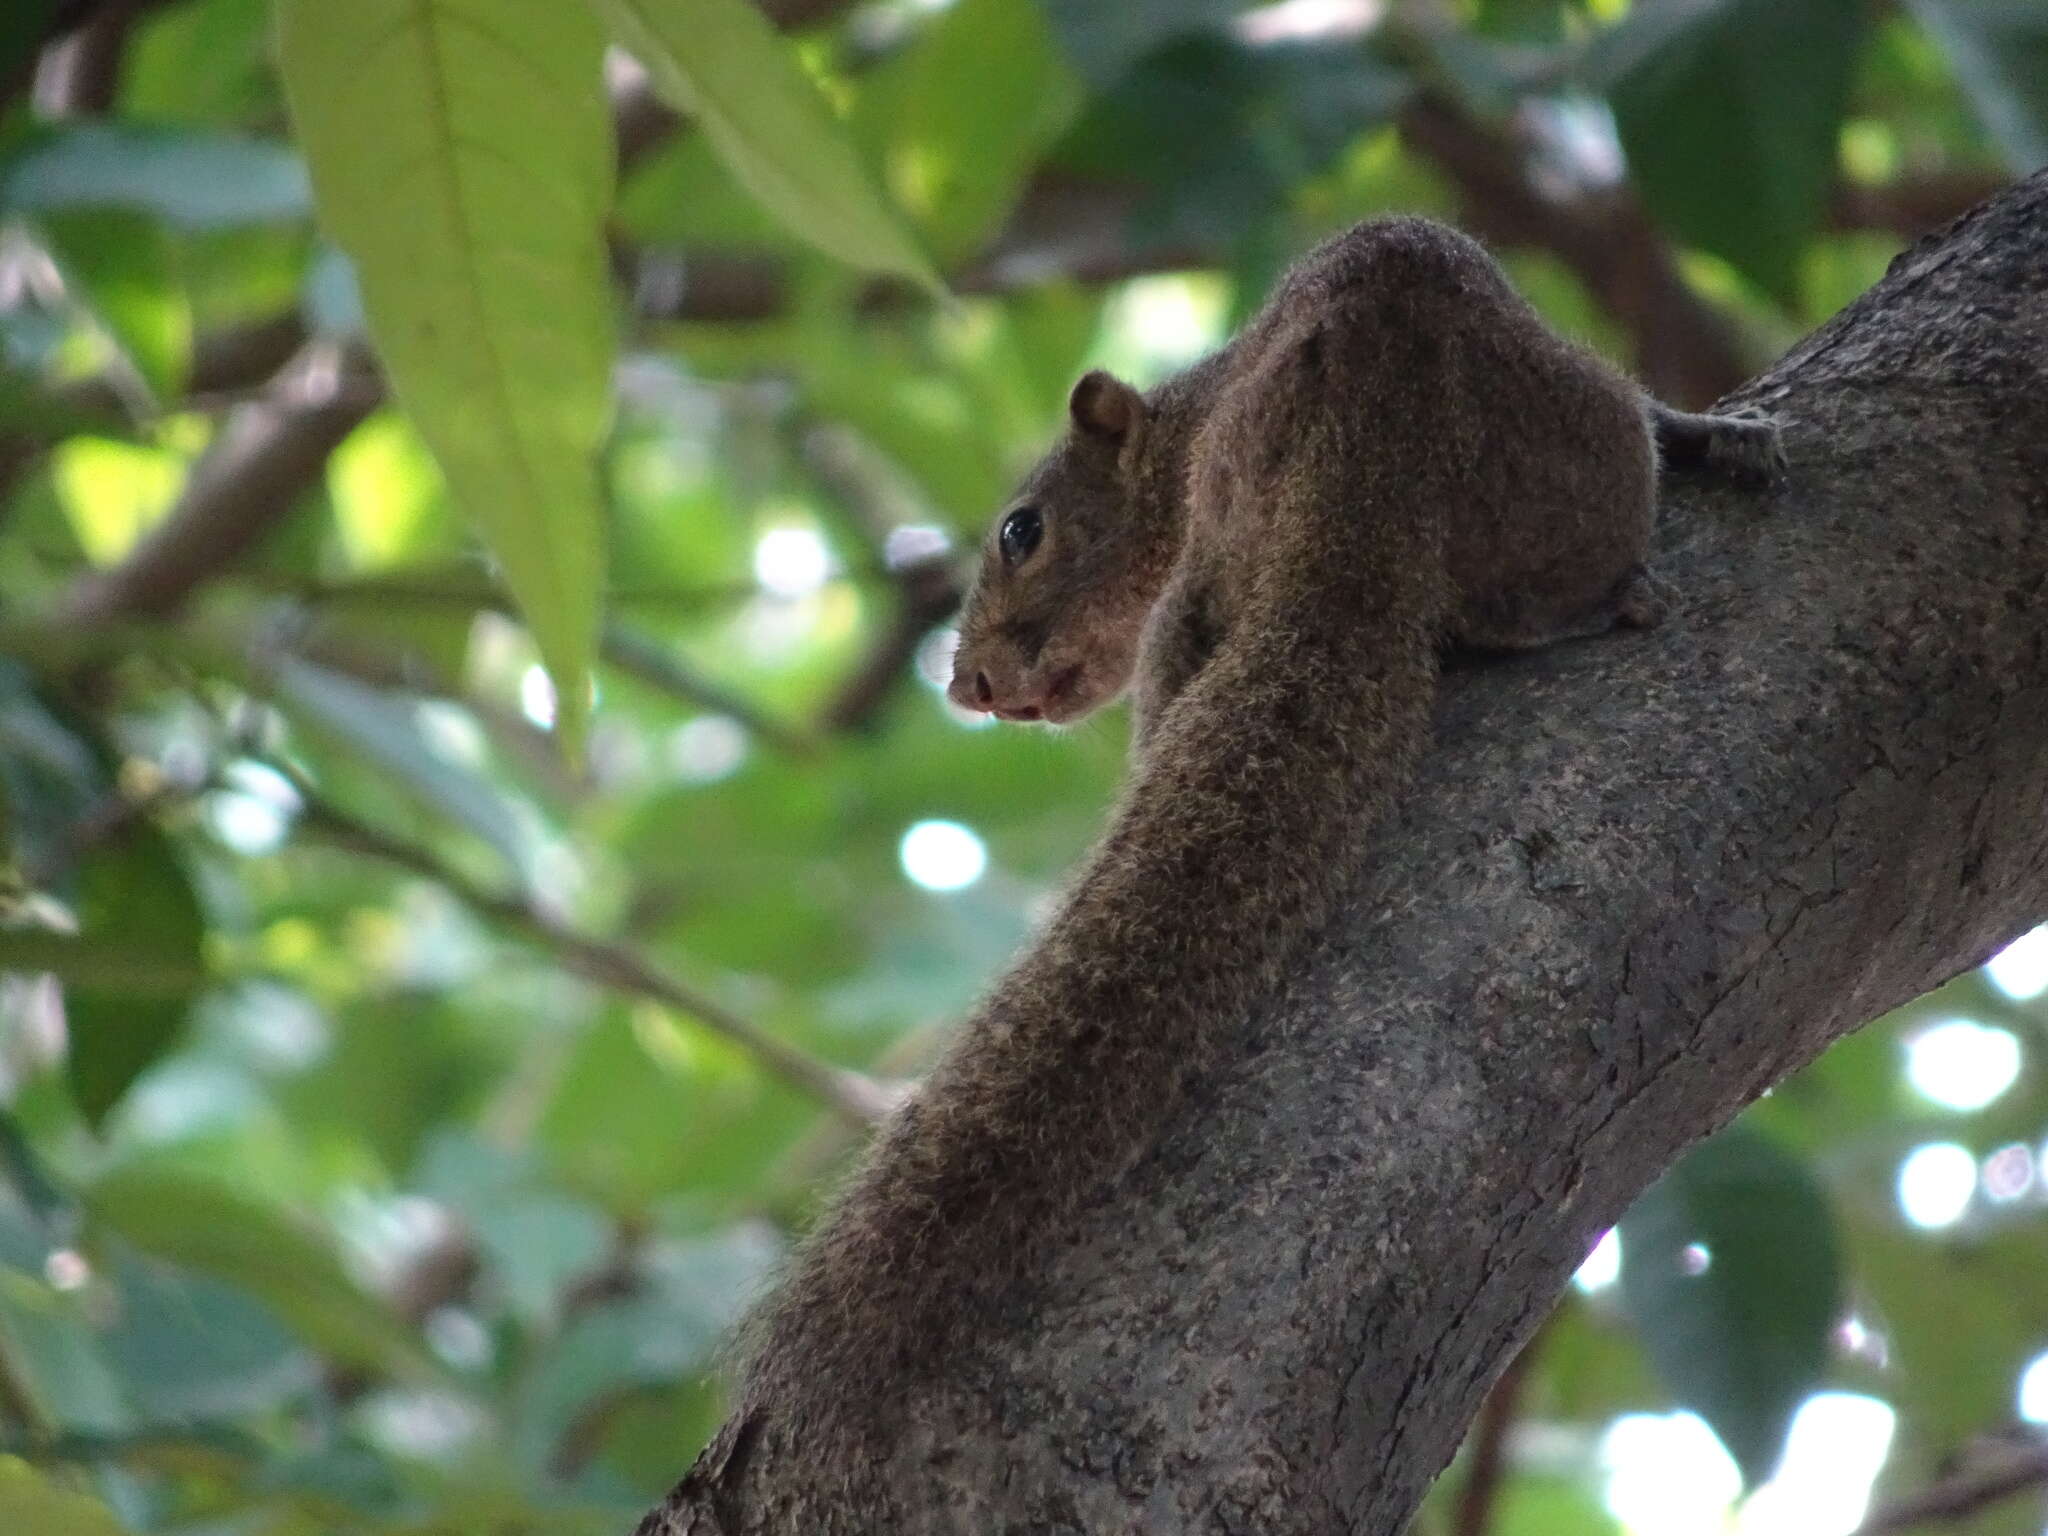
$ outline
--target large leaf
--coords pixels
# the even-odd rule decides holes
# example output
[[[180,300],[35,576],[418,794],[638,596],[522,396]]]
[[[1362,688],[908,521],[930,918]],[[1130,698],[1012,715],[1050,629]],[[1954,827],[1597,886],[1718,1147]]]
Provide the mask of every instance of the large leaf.
[[[401,1320],[351,1278],[327,1236],[292,1214],[214,1179],[172,1166],[134,1163],[115,1167],[91,1186],[84,1200],[91,1217],[145,1251],[241,1287],[261,1299],[300,1336],[339,1360],[367,1368],[416,1375],[429,1369],[427,1358]]]
[[[412,701],[389,695],[340,673],[297,658],[287,658],[268,669],[279,699],[289,710],[347,748],[375,762],[426,807],[470,830],[497,850],[523,877],[529,864],[531,844],[504,797],[488,780],[438,751],[424,736]]]
[[[139,1074],[172,1045],[206,979],[202,949],[206,924],[195,894],[167,838],[149,822],[137,822],[87,859],[81,868],[75,906],[79,929],[76,936],[26,930],[0,931],[0,971],[50,971],[63,981],[71,1079],[80,1109],[92,1123],[104,1117]]]
[[[71,1491],[45,1479],[37,1470],[13,1456],[0,1456],[0,1530],[40,1536],[127,1536],[128,1529],[103,1504],[88,1494]]]
[[[121,1301],[117,1316],[101,1340],[103,1353],[120,1374],[142,1420],[162,1424],[223,1419],[270,1410],[311,1389],[319,1378],[316,1358],[287,1333],[269,1307],[242,1288],[124,1255],[112,1274]]]
[[[176,280],[171,243],[160,225],[129,209],[101,208],[51,213],[41,221],[46,241],[70,287],[89,307],[159,402],[174,402],[183,391],[193,332],[190,303]]]
[[[1040,152],[1065,125],[1081,101],[1077,78],[1057,49],[1040,8],[1029,0],[960,0],[926,27],[914,46],[864,81],[853,124],[863,140],[875,149],[896,200],[915,213],[943,260],[962,260],[982,248],[1007,216]]]
[[[1947,54],[1960,85],[2013,172],[2023,175],[2048,164],[2048,7],[2035,0],[1910,0],[1910,8]]]
[[[145,213],[176,228],[200,230],[301,218],[308,210],[307,178],[298,157],[284,144],[230,135],[143,127],[131,124],[79,123],[42,131],[0,162],[0,210],[40,213],[87,208],[123,208]]]
[[[1795,302],[1799,256],[1806,240],[1820,224],[1835,175],[1838,142],[1857,54],[1866,31],[1869,8],[1860,0],[1650,0],[1638,6],[1594,51],[1593,74],[1608,96],[1638,191],[1654,216],[1678,238],[1724,258],[1781,301]]]
[[[1400,105],[1412,84],[1355,44],[1318,42],[1253,47],[1226,34],[1184,37],[1149,56],[1110,91],[1097,96],[1058,150],[1061,166],[1146,189],[1137,209],[1138,232],[1168,246],[1182,242],[1241,246],[1274,211],[1287,207],[1301,181],[1318,173],[1367,131],[1385,122]]]
[[[602,225],[612,190],[613,148],[600,71],[603,35],[584,7],[550,0],[279,0],[280,54],[289,102],[311,166],[322,222],[354,260],[371,331],[401,400],[437,457],[456,499],[490,544],[556,682],[563,736],[575,750],[586,719],[602,577],[602,521],[593,461],[610,419],[614,335]]]
[[[12,659],[0,659],[0,831],[7,853],[32,867],[54,867],[61,862],[76,821],[107,792],[107,769],[87,735],[39,693],[28,673]]]
[[[1238,0],[1123,0],[1111,5],[1098,0],[1041,0],[1056,34],[1081,73],[1097,86],[1113,83],[1135,63],[1162,45],[1192,32],[1218,28],[1240,8]]]
[[[1755,1132],[1739,1125],[1698,1146],[1642,1197],[1622,1222],[1622,1296],[1656,1368],[1676,1396],[1709,1422],[1754,1486],[1769,1476],[1794,1410],[1820,1383],[1839,1310],[1840,1268],[1832,1211],[1804,1165]]]
[[[751,0],[597,0],[622,42],[645,62],[657,90],[676,107],[691,114],[736,177],[787,226],[825,251],[857,267],[901,274],[939,292],[942,286],[927,259],[880,196],[850,141],[789,49]]]

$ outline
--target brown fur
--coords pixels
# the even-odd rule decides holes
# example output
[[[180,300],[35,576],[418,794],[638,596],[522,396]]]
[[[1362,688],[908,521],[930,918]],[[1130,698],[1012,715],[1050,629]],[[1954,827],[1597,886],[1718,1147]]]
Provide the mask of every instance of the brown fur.
[[[1115,1180],[1150,1147],[1184,1083],[1228,1050],[1242,1019],[1332,910],[1378,819],[1425,748],[1441,642],[1518,648],[1654,616],[1642,572],[1655,497],[1652,409],[1633,385],[1548,333],[1480,248],[1461,235],[1420,219],[1363,224],[1307,256],[1228,349],[1144,397],[1098,374],[1076,387],[1071,431],[1020,492],[1046,513],[1041,546],[1013,570],[986,571],[969,604],[962,666],[979,670],[1004,653],[1005,680],[1084,668],[1068,702],[1078,714],[1138,674],[1145,743],[1116,817],[1036,943],[993,987],[917,1094],[900,1112],[757,1321],[741,1411],[720,1454],[763,1432],[841,1465],[870,1465],[887,1451],[904,1396],[939,1369],[967,1370],[1031,1293],[1037,1263],[1085,1201],[1114,1197]],[[1731,426],[1737,463],[1769,429]]]

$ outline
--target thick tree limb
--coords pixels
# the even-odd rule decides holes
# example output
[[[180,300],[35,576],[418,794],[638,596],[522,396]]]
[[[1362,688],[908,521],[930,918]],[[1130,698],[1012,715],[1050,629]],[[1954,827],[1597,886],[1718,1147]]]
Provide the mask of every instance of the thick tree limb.
[[[1664,627],[1460,670],[1446,680],[1426,779],[1388,826],[1339,919],[1278,995],[1245,1021],[1243,1050],[1180,1103],[1168,1134],[1067,1230],[1045,1233],[1032,1265],[1041,1298],[925,1389],[888,1454],[866,1465],[829,1464],[771,1414],[727,1426],[651,1529],[671,1533],[1040,1531],[1395,1536],[1454,1449],[1486,1389],[1542,1319],[1591,1242],[1677,1154],[1845,1032],[1984,959],[2048,908],[2048,172],[1898,261],[1885,281],[1741,394],[1787,420],[1790,479],[1770,498],[1681,483],[1670,494],[1659,565],[1685,597]]]

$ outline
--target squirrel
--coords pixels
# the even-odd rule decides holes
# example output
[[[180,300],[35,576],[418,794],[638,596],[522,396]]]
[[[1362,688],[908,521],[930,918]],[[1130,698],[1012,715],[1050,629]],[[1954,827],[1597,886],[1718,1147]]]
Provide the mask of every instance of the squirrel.
[[[1070,394],[1068,435],[1031,470],[985,540],[977,576],[963,604],[948,696],[961,708],[1010,720],[1068,724],[1115,700],[1137,677],[1137,736],[1142,745],[1151,721],[1214,649],[1217,629],[1215,559],[1228,540],[1192,530],[1193,452],[1221,393],[1241,376],[1240,357],[1271,343],[1281,301],[1346,244],[1427,229],[1492,273],[1478,302],[1505,322],[1494,342],[1499,372],[1475,379],[1468,404],[1488,419],[1478,435],[1494,479],[1488,504],[1522,514],[1490,524],[1482,511],[1447,535],[1473,562],[1451,576],[1463,599],[1443,616],[1443,643],[1480,652],[1524,650],[1622,625],[1649,627],[1666,606],[1661,584],[1643,567],[1660,467],[1713,471],[1740,482],[1768,482],[1784,467],[1777,426],[1760,411],[1693,414],[1663,405],[1587,352],[1550,334],[1479,245],[1445,226],[1411,218],[1365,222],[1326,244],[1290,273],[1263,314],[1227,346],[1143,395],[1103,370],[1087,373]],[[1355,402],[1368,420],[1400,397],[1391,393]],[[1161,601],[1185,551],[1199,542],[1170,601]],[[1157,612],[1148,661],[1140,660],[1146,622]],[[1617,577],[1616,550],[1634,551]],[[1532,590],[1510,590],[1521,576]]]
[[[1659,457],[1763,477],[1777,464],[1776,427],[1766,419],[1669,412],[1601,362],[1550,333],[1473,240],[1423,218],[1368,221],[1326,242],[1288,271],[1260,314],[1224,350],[1147,394],[1091,372],[1071,392],[1069,429],[996,523],[967,610],[952,697],[1012,719],[1070,720],[1137,680],[1142,746],[1113,821],[1030,948],[989,991],[917,1092],[885,1123],[874,1149],[752,1322],[735,1417],[683,1488],[724,1477],[738,1446],[761,1434],[827,1466],[875,1466],[887,1454],[919,1384],[943,1369],[980,1372],[998,1333],[1022,1319],[1039,1257],[1152,1146],[1182,1085],[1217,1059],[1339,901],[1376,822],[1415,767],[1428,737],[1442,643],[1514,650],[1657,618],[1662,598],[1645,568]]]

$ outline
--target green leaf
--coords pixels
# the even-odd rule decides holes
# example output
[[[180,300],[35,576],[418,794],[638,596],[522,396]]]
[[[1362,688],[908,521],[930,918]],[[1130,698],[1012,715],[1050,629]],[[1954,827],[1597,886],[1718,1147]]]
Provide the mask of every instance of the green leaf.
[[[207,978],[203,955],[205,920],[196,895],[167,837],[151,823],[139,821],[84,861],[74,905],[80,928],[77,937],[19,931],[0,934],[0,969],[51,971],[62,980],[71,1079],[81,1113],[97,1125],[139,1075],[173,1044]]]
[[[45,1479],[38,1471],[16,1457],[0,1456],[0,1530],[46,1536],[128,1536],[128,1529],[96,1498],[63,1488]]]
[[[1796,303],[1799,258],[1806,239],[1819,227],[1836,171],[1837,148],[1857,55],[1866,33],[1868,7],[1859,0],[1716,0],[1690,5],[1667,1],[1639,5],[1596,46],[1589,68],[1610,101],[1637,190],[1655,218],[1679,239],[1724,258],[1781,302]]]
[[[131,1431],[135,1422],[123,1385],[101,1349],[80,1297],[56,1292],[40,1277],[0,1264],[0,1350],[4,1350],[22,1399],[17,1406],[36,1422],[83,1434],[119,1434]],[[18,1528],[0,1523],[0,1532]]]
[[[660,95],[693,117],[738,180],[794,232],[855,267],[904,275],[938,294],[944,285],[892,210],[883,201],[849,139],[794,55],[750,0],[596,0],[622,43],[643,60]]]
[[[611,115],[601,84],[602,34],[583,7],[549,0],[279,0],[280,57],[292,113],[311,166],[322,222],[354,261],[372,334],[399,396],[439,462],[456,500],[490,545],[556,682],[562,736],[577,752],[588,712],[604,559],[595,457],[609,426],[615,341],[602,225],[612,191]]]
[[[107,792],[106,766],[79,725],[42,696],[18,661],[0,658],[0,828],[8,854],[33,867],[54,867],[62,860],[74,823]]]
[[[1833,1212],[1804,1165],[1747,1127],[1736,1126],[1699,1145],[1642,1196],[1622,1222],[1622,1296],[1656,1368],[1676,1396],[1706,1419],[1737,1461],[1752,1487],[1769,1477],[1794,1409],[1821,1381],[1839,1308],[1840,1270]]]
[[[632,1387],[664,1387],[704,1372],[721,1337],[759,1287],[775,1256],[764,1224],[736,1226],[698,1240],[660,1245],[644,1268],[638,1294],[581,1311],[557,1337],[521,1383],[516,1433],[522,1463],[539,1465],[593,1407]]]
[[[2048,7],[2035,0],[1909,0],[1909,8],[1947,54],[1958,82],[2013,172],[2022,176],[2048,163]]]
[[[317,1361],[285,1331],[271,1309],[243,1288],[126,1256],[113,1268],[120,1304],[113,1327],[104,1334],[101,1348],[118,1371],[145,1422],[164,1424],[221,1419],[267,1411],[309,1391],[317,1381]]]
[[[310,207],[305,172],[297,156],[284,144],[233,135],[140,127],[132,124],[82,123],[41,131],[0,162],[0,211],[39,213],[90,208],[123,208],[149,215],[176,228],[192,231],[302,219]]]
[[[125,208],[98,208],[48,214],[40,221],[44,236],[72,291],[86,303],[159,403],[175,402],[183,392],[194,325],[189,302],[177,282],[170,241],[158,223]]]
[[[153,122],[231,122],[255,119],[275,111],[275,82],[268,65],[269,0],[186,0],[138,18],[123,49],[118,108],[120,117]]]
[[[343,675],[292,656],[273,665],[268,673],[281,703],[347,748],[375,762],[392,775],[422,805],[464,827],[493,847],[524,877],[530,861],[530,841],[503,796],[487,779],[439,753],[423,735],[413,705]]]
[[[348,1275],[329,1237],[286,1210],[249,1196],[221,1181],[173,1166],[132,1163],[112,1168],[87,1190],[84,1203],[92,1219],[149,1253],[242,1287],[260,1298],[301,1337],[341,1361],[372,1369],[420,1376],[433,1367],[403,1322]]]
[[[852,126],[881,162],[888,185],[898,203],[914,212],[943,262],[962,261],[983,247],[1008,215],[1040,153],[1081,104],[1080,84],[1056,47],[1040,8],[1028,0],[960,0],[926,26],[911,48],[864,80]]]
[[[1254,233],[1262,220],[1287,206],[1302,181],[1318,173],[1368,130],[1388,120],[1412,84],[1354,44],[1304,43],[1252,47],[1225,34],[1183,37],[1148,57],[1111,90],[1096,97],[1059,149],[1059,163],[1082,174],[1126,181],[1146,191],[1136,210],[1137,231],[1154,242],[1238,245]]]
[[[1166,43],[1191,33],[1219,29],[1240,8],[1236,0],[1123,0],[1109,5],[1097,0],[1042,0],[1054,31],[1081,73],[1096,86],[1113,83],[1125,74],[1132,65]]]

